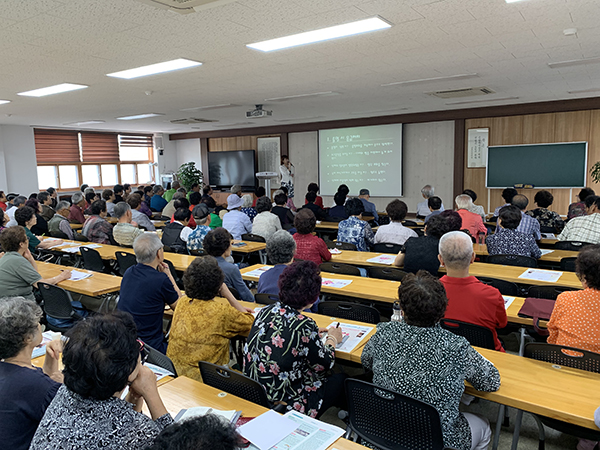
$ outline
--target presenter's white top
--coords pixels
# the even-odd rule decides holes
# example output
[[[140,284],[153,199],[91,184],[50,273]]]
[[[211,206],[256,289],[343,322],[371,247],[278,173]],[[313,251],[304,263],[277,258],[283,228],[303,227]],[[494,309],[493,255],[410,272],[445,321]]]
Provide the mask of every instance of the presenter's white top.
[[[292,165],[289,170],[284,164],[280,165],[281,182],[284,183],[289,184],[293,184],[293,177],[291,176],[294,172],[294,168]]]

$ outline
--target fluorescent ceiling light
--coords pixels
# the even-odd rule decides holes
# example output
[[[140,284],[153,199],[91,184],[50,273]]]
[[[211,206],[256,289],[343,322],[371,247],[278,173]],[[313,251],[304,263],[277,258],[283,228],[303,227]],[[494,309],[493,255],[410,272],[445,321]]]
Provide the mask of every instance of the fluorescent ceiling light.
[[[327,116],[314,116],[310,117],[296,118],[278,119],[274,119],[274,122],[280,122],[282,123],[287,122],[296,122],[312,120],[325,118]]]
[[[594,58],[585,58],[581,59],[564,61],[558,62],[548,63],[549,68],[559,68],[572,66],[592,64],[600,63],[600,57],[596,57]]]
[[[576,94],[583,93],[596,92],[600,91],[600,88],[588,88],[590,89],[585,89],[568,91],[569,94]]]
[[[89,120],[87,121],[80,121],[76,122],[66,123],[63,125],[82,125],[101,124],[106,122],[103,120]]]
[[[147,113],[145,114],[134,115],[130,116],[118,117],[117,120],[135,120],[161,116],[165,114],[155,113]]]
[[[113,73],[107,74],[107,76],[125,79],[130,79],[178,70],[202,65],[203,63],[181,58],[174,60],[140,67],[136,68]]]
[[[212,125],[212,127],[231,127],[249,125],[253,125],[256,123],[254,122],[239,122],[241,123],[227,124]]]
[[[409,85],[425,83],[434,82],[456,80],[460,80],[474,78],[479,76],[478,73],[470,73],[466,74],[461,74],[448,76],[429,78],[396,82],[387,83],[380,86],[382,87],[403,85]]]
[[[408,110],[410,108],[406,107],[401,107],[403,108],[397,108],[382,110],[376,110],[357,112],[351,112],[350,115],[357,116],[367,115],[372,114],[386,113],[390,113]]]
[[[9,100],[0,100],[0,104],[4,104],[12,102]]]
[[[87,85],[74,84],[68,83],[64,83],[52,86],[29,91],[18,93],[18,95],[24,96],[39,97],[61,93],[87,88]]]
[[[462,101],[446,102],[445,105],[455,105],[462,104],[479,103],[494,102],[498,101],[513,100],[519,99],[519,97],[515,96],[513,97],[507,97],[491,99],[471,100],[466,101]]]
[[[513,3],[521,1],[524,1],[522,0],[505,0],[507,4],[508,3]]]
[[[229,104],[222,104],[205,106],[190,108],[183,109],[179,110],[182,112],[195,111],[205,110],[216,109],[231,107],[237,107],[242,105],[227,103]]]
[[[251,44],[247,44],[248,47],[266,52],[276,50],[333,39],[389,28],[393,25],[378,16],[371,18],[349,23],[297,34],[269,40]]]
[[[278,97],[264,99],[265,102],[277,102],[290,100],[294,99],[307,98],[323,96],[341,95],[337,92],[331,91],[325,91],[321,92],[302,94],[292,95],[288,96]]]

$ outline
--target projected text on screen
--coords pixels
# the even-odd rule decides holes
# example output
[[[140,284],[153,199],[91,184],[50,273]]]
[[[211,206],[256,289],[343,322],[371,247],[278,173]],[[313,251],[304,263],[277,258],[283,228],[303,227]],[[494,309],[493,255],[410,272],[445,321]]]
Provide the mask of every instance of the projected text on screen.
[[[359,190],[364,188],[369,189],[371,196],[402,196],[402,125],[398,124],[348,128],[319,131],[319,162],[320,186],[322,195],[334,195],[339,185],[344,184],[348,185],[351,195],[358,195]]]

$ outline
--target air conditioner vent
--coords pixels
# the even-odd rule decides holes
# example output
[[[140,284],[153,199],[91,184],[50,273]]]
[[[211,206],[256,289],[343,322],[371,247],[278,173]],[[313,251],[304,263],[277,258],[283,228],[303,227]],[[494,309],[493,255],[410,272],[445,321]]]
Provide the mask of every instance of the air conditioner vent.
[[[427,92],[428,95],[437,96],[435,97],[446,99],[468,97],[468,96],[485,95],[497,93],[491,89],[487,87],[475,87],[477,88],[472,88],[454,89],[441,91]]]
[[[205,119],[201,118],[195,118],[191,117],[193,118],[186,118],[171,120],[170,123],[177,124],[196,124],[203,123],[218,122],[218,120]]]
[[[164,9],[168,9],[181,14],[188,14],[193,12],[212,8],[236,1],[237,0],[136,0],[142,3]]]

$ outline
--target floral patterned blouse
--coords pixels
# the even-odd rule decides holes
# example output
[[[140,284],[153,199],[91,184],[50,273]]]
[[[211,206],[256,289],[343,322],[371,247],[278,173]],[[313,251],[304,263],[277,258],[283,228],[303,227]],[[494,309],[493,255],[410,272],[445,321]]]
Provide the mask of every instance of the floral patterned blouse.
[[[551,227],[555,229],[555,232],[559,233],[564,228],[565,224],[563,219],[555,212],[549,210],[545,208],[538,208],[526,212],[526,214],[538,220],[541,227]]]
[[[245,347],[244,374],[260,382],[266,389],[269,399],[274,402],[279,401],[287,403],[288,410],[295,410],[316,418],[322,403],[327,383],[326,372],[333,367],[335,360],[335,352],[333,346],[323,344],[319,336],[317,324],[310,318],[283,303],[278,302],[261,310],[256,317]]]

